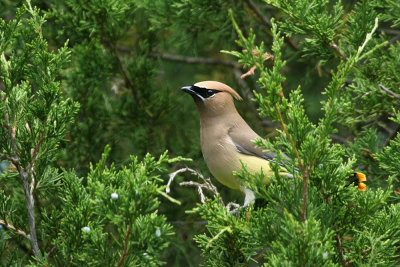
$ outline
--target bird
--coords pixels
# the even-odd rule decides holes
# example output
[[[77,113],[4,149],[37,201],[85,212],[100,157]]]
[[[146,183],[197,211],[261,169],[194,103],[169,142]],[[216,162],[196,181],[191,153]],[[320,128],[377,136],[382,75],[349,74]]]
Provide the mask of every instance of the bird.
[[[287,155],[281,152],[282,160],[278,161],[276,153],[257,148],[252,141],[262,138],[255,132],[251,128],[241,116],[238,112],[234,104],[234,99],[238,100],[242,100],[241,96],[233,89],[229,86],[223,83],[216,81],[202,81],[189,86],[182,87],[181,90],[191,95],[197,107],[200,119],[200,138],[202,154],[207,166],[214,177],[222,184],[232,189],[241,190],[245,195],[243,207],[244,208],[255,202],[255,196],[253,191],[247,188],[239,180],[235,173],[241,171],[244,164],[248,172],[254,174],[261,171],[264,175],[263,183],[268,184],[270,179],[267,179],[274,174],[270,166],[270,162],[278,163],[281,168],[279,175],[293,178],[294,174],[289,173],[286,168],[290,159]],[[346,187],[352,184],[358,187],[360,191],[366,191],[366,175],[360,172],[355,172],[348,178]],[[293,171],[297,172],[300,170],[293,166]]]
[[[266,185],[273,172],[270,166],[270,162],[277,162],[276,154],[256,147],[252,140],[258,139],[262,139],[256,132],[255,133],[238,112],[234,103],[234,99],[238,100],[242,100],[241,96],[233,89],[229,86],[223,83],[216,81],[202,81],[190,86],[185,86],[180,89],[191,95],[196,105],[200,119],[200,140],[203,157],[208,168],[213,176],[222,184],[232,189],[239,190],[244,193],[245,197],[243,207],[246,207],[255,202],[255,196],[253,191],[245,187],[234,173],[242,171],[242,165],[246,166],[247,171],[253,174],[261,172],[265,175],[263,181]],[[293,177],[291,173],[283,172],[287,177]]]

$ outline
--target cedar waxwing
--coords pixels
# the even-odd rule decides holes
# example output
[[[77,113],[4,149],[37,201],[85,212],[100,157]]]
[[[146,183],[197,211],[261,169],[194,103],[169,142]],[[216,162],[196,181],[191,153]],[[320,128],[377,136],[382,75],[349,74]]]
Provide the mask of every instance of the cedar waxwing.
[[[233,99],[242,100],[239,94],[230,87],[222,83],[214,81],[203,81],[190,86],[180,88],[192,96],[196,104],[200,118],[201,128],[200,126],[201,146],[203,156],[208,167],[213,176],[220,182],[229,188],[241,190],[245,195],[244,207],[254,202],[255,197],[253,192],[243,186],[233,172],[241,172],[243,162],[249,172],[254,173],[262,171],[265,175],[264,182],[268,184],[268,177],[273,173],[268,162],[276,162],[275,154],[271,152],[266,152],[261,149],[256,148],[252,140],[262,138],[253,131],[236,110]],[[348,179],[349,185],[353,184],[359,187],[360,191],[366,191],[366,176],[362,173],[356,172]],[[293,178],[292,174],[288,173],[284,170],[280,173],[285,176]],[[283,157],[288,157],[284,153]]]
[[[201,148],[204,159],[212,175],[220,182],[229,188],[241,190],[245,195],[244,207],[254,202],[255,197],[253,192],[243,186],[233,172],[241,172],[243,162],[249,172],[254,173],[262,171],[265,175],[264,182],[268,183],[268,177],[273,173],[268,163],[271,161],[275,162],[275,154],[271,152],[264,152],[262,149],[256,148],[252,140],[262,138],[253,131],[236,110],[233,99],[242,100],[239,94],[230,87],[222,83],[214,81],[203,81],[190,86],[183,87],[182,90],[190,94],[193,98],[196,104],[200,118],[200,124]],[[293,177],[291,174],[285,173],[286,176]]]

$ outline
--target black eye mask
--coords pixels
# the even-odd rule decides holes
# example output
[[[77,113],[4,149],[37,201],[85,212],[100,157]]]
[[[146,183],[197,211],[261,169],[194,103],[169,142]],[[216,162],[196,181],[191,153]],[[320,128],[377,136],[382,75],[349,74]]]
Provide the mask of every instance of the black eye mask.
[[[192,96],[195,101],[205,101],[203,100],[213,97],[216,93],[223,92],[218,90],[213,89],[209,89],[204,87],[199,87],[195,85],[191,85],[193,86],[187,86],[180,89],[188,93]]]
[[[204,87],[199,87],[194,85],[193,84],[192,89],[197,95],[203,97],[201,98],[205,99],[209,98],[213,96],[217,93],[221,92],[221,91],[213,89],[209,89]]]

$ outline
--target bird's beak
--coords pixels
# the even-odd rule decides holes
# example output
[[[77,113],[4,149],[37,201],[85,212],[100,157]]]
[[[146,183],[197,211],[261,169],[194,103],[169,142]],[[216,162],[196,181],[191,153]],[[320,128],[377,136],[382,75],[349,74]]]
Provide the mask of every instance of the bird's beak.
[[[185,86],[181,88],[181,90],[191,95],[193,99],[196,103],[200,101],[203,101],[204,99],[193,90],[193,86]]]
[[[192,86],[185,86],[181,88],[181,90],[190,94],[194,93],[193,89],[192,91]]]

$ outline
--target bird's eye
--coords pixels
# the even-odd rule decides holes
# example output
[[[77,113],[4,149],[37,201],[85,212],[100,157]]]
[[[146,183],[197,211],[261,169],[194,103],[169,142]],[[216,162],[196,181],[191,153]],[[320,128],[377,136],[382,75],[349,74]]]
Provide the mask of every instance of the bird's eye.
[[[207,90],[208,96],[212,96],[214,94],[213,90],[209,90],[211,89]]]

